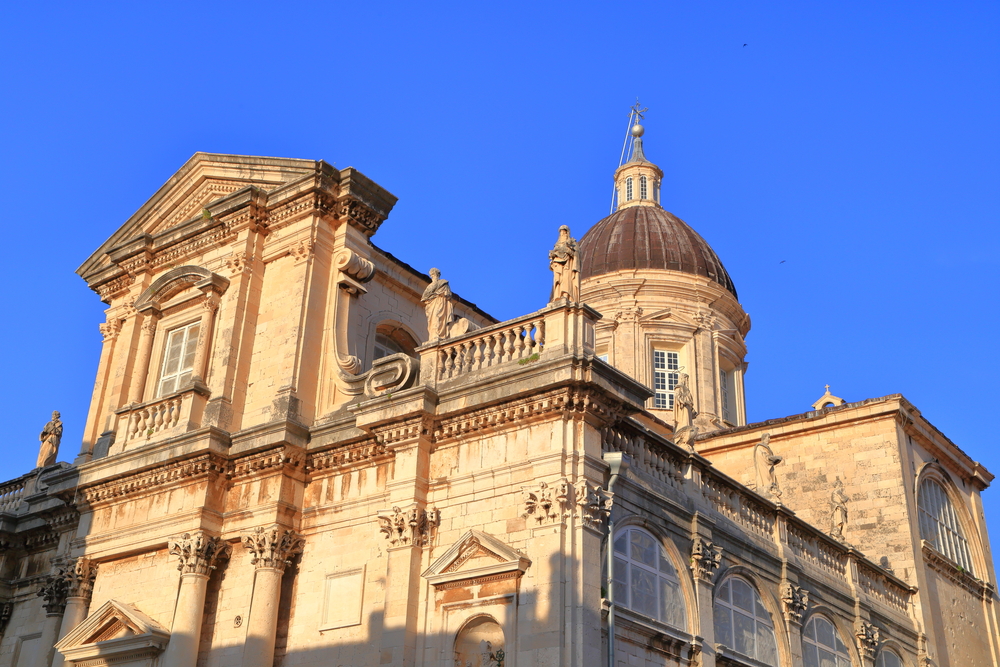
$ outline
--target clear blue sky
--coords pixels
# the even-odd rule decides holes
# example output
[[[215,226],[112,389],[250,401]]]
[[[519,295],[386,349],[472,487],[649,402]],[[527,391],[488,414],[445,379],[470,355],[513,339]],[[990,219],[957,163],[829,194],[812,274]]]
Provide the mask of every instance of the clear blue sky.
[[[754,421],[802,412],[822,393],[824,384],[849,401],[901,392],[972,457],[1000,474],[995,434],[1000,230],[1000,9],[996,2],[478,3],[7,3],[0,17],[0,180],[6,192],[3,222],[8,303],[0,337],[4,354],[0,392],[7,416],[0,478],[17,476],[34,466],[39,431],[53,409],[62,410],[66,428],[60,459],[71,460],[78,449],[99,353],[102,305],[73,270],[196,151],[325,159],[339,167],[355,166],[401,199],[374,241],[423,271],[438,265],[457,292],[502,319],[543,306],[550,283],[546,255],[563,223],[578,237],[606,213],[629,106],[638,96],[647,107],[645,153],[665,170],[664,206],[700,231],[724,261],[753,320],[747,381],[749,418]],[[1000,482],[985,493],[995,548],[1000,548]]]

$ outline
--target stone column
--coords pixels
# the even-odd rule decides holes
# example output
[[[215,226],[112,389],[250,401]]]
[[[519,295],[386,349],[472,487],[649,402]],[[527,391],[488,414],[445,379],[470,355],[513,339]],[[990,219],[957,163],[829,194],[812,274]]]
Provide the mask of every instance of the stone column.
[[[97,571],[97,565],[84,557],[79,557],[68,562],[66,567],[61,569],[61,574],[67,584],[65,613],[64,611],[56,642],[60,640],[86,618],[94,581]],[[52,667],[62,667],[65,658],[57,650],[53,655],[51,663]]]
[[[68,584],[62,573],[57,572],[48,576],[38,595],[44,598],[44,606],[46,615],[40,639],[38,652],[35,657],[34,667],[49,667],[54,653],[54,645],[57,640],[66,604]]]
[[[159,311],[150,309],[144,313],[136,359],[132,372],[132,380],[129,393],[129,403],[138,403],[142,402],[148,372],[155,332],[160,315]]]
[[[199,329],[199,335],[193,365],[192,380],[204,383],[208,370],[207,365],[209,348],[211,343],[214,326],[215,314],[220,304],[220,298],[215,292],[208,292],[202,303],[203,309]]]
[[[276,525],[268,528],[260,527],[242,537],[243,546],[252,553],[251,563],[255,565],[256,569],[242,663],[242,667],[273,667],[276,636],[278,609],[282,576],[291,558],[303,551],[304,539],[294,532]]]
[[[209,536],[202,532],[191,533],[169,541],[169,554],[178,556],[178,569],[181,573],[180,582],[175,608],[170,640],[160,661],[162,667],[188,667],[197,663],[207,584],[216,559],[228,558],[232,547],[217,537]]]

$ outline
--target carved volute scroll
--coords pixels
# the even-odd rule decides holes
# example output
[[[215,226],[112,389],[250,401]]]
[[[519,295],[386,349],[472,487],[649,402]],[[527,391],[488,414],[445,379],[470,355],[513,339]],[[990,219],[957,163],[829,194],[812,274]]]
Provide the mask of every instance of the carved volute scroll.
[[[219,537],[213,537],[199,531],[193,534],[185,533],[180,537],[172,539],[168,542],[169,553],[178,557],[178,569],[183,574],[190,574],[209,575],[215,568],[215,560],[229,558],[232,547]]]
[[[433,531],[440,523],[440,513],[436,508],[423,509],[413,506],[406,510],[395,506],[390,510],[380,511],[377,516],[380,531],[392,546],[408,546],[423,547],[430,543]]]
[[[350,354],[349,338],[352,298],[366,292],[362,284],[369,281],[376,275],[373,263],[344,247],[334,255],[334,265],[338,273],[338,288],[337,308],[334,318],[334,336],[335,356],[343,380],[352,379],[361,371],[362,365],[360,358]]]
[[[258,568],[274,568],[282,571],[291,563],[291,559],[303,551],[305,540],[294,531],[282,528],[276,525],[267,528],[259,527],[249,533],[242,536],[242,545],[252,554],[251,563]]]
[[[784,616],[787,621],[800,624],[804,613],[808,609],[809,601],[809,595],[808,591],[801,587],[784,581],[781,588],[781,597],[783,608]]]
[[[695,537],[692,547],[691,568],[695,576],[699,580],[709,584],[713,583],[714,576],[721,564],[723,548],[700,537]]]

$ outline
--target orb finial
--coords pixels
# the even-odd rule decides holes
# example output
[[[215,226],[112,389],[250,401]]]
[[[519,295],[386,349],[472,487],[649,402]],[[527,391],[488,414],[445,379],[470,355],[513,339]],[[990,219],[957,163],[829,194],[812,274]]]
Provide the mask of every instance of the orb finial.
[[[633,137],[638,138],[642,137],[644,133],[644,128],[641,124],[637,123],[631,127],[630,133]]]

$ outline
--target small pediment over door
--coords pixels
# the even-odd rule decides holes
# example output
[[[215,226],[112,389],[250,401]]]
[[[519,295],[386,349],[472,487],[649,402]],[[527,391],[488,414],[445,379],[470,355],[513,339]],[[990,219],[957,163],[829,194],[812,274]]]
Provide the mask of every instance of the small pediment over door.
[[[110,600],[89,616],[54,646],[65,656],[68,665],[76,665],[99,658],[102,662],[92,664],[138,665],[147,662],[162,652],[170,638],[169,631],[133,606],[124,604],[114,600]]]
[[[458,584],[469,586],[479,585],[487,582],[520,577],[532,562],[526,556],[497,538],[480,531],[469,530],[430,566],[422,575],[430,583],[436,587]]]

